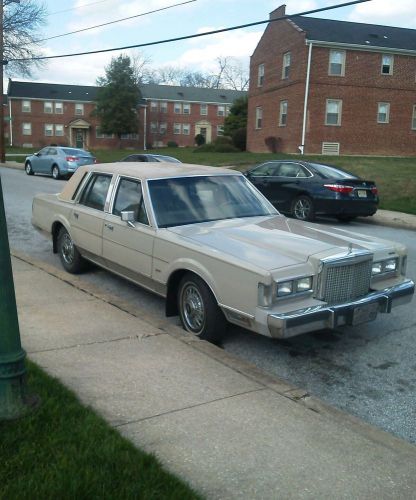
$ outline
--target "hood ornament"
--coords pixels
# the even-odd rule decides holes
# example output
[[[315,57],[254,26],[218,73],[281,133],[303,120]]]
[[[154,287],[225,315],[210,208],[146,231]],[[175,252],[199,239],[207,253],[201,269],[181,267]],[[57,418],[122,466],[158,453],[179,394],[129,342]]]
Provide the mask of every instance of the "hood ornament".
[[[352,242],[351,244],[350,242],[348,245],[348,254],[352,254],[353,246]]]

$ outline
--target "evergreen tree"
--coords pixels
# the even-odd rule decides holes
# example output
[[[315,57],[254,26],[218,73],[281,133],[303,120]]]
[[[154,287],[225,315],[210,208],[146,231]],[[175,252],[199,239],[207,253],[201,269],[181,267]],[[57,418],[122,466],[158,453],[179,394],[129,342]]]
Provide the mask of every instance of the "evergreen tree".
[[[239,129],[247,127],[248,105],[248,97],[244,96],[236,99],[230,109],[229,115],[225,118],[224,125],[224,135],[230,136],[232,137],[234,132]]]
[[[95,115],[99,118],[101,132],[108,134],[115,134],[120,140],[122,134],[133,133],[137,133],[138,127],[138,123],[137,108],[140,95],[140,91],[135,78],[135,74],[129,57],[124,54],[112,59],[109,65],[105,69],[106,75],[96,80],[99,87],[97,95]]]

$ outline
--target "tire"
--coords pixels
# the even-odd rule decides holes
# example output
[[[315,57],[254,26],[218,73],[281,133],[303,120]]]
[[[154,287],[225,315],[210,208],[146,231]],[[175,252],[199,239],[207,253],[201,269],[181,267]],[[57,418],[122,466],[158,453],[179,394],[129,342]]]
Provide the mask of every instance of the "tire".
[[[81,272],[85,269],[86,265],[85,261],[80,254],[73,242],[67,230],[63,227],[61,227],[58,234],[57,245],[59,255],[61,262],[63,266],[66,271],[73,274],[77,274]]]
[[[31,163],[29,162],[28,161],[25,165],[25,171],[27,175],[34,175],[34,174]]]
[[[55,180],[59,180],[61,177],[60,171],[58,166],[57,165],[53,165],[52,168],[52,172],[51,170],[52,176]]]
[[[314,205],[312,200],[309,196],[303,195],[298,197],[293,200],[291,209],[291,213],[293,217],[299,220],[308,221],[314,221],[315,217]]]
[[[223,337],[226,326],[226,320],[211,291],[204,281],[200,278],[192,273],[187,273],[182,279],[179,285],[177,297],[178,303],[178,308],[181,322],[185,330],[192,333],[201,339],[216,343]]]

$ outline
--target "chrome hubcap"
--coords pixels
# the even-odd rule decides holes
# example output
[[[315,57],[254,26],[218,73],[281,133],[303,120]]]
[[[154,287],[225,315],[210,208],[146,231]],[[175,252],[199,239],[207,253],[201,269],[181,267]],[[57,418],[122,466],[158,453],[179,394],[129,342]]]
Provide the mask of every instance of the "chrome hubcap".
[[[55,166],[52,171],[52,174],[54,178],[57,178],[59,174],[58,170]]]
[[[306,200],[301,199],[303,200],[298,200],[295,205],[294,210],[296,218],[301,219],[303,220],[308,218],[310,214],[311,208],[310,203]]]
[[[61,253],[64,260],[67,264],[72,264],[74,259],[74,246],[72,240],[68,234],[65,234],[62,239],[62,242]]]
[[[200,332],[204,326],[205,318],[205,310],[203,300],[197,287],[193,284],[189,284],[184,287],[182,294],[182,310],[185,321],[191,330],[196,333]]]

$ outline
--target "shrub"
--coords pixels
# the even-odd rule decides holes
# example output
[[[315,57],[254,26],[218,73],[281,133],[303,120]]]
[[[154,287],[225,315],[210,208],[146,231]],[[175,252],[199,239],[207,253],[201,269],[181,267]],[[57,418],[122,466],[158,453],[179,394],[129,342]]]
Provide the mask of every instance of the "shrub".
[[[279,137],[270,136],[265,138],[265,143],[267,147],[271,153],[276,153],[280,150],[281,142],[281,138]]]
[[[215,145],[211,143],[209,144],[204,144],[193,150],[195,151],[192,151],[197,153],[200,152],[214,152],[215,150]]]
[[[231,144],[215,144],[214,147],[215,148],[214,151],[217,152],[224,153],[228,153],[239,152],[240,150]]]
[[[178,147],[178,144],[174,141],[168,141],[167,143],[167,147],[174,148]]]
[[[205,144],[206,141],[204,136],[201,134],[197,134],[195,137],[195,144],[196,142],[197,146],[201,146]]]
[[[215,145],[226,144],[232,145],[232,138],[229,136],[219,136],[215,139],[214,143]]]
[[[246,151],[246,137],[247,133],[246,128],[239,128],[233,133],[232,138],[233,143],[235,147],[242,151]]]

